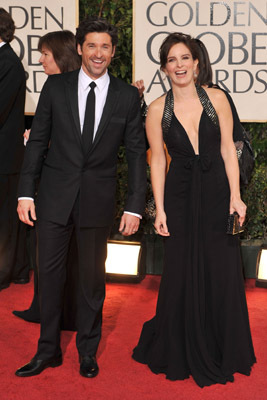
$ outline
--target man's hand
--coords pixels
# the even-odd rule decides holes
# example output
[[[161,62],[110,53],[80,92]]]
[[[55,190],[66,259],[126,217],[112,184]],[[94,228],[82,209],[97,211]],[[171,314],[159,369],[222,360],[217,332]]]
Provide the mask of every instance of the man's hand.
[[[21,221],[31,226],[34,226],[34,222],[32,221],[33,220],[34,220],[35,222],[37,218],[36,217],[34,201],[33,200],[29,200],[25,199],[27,200],[19,200],[17,210],[19,218]],[[32,220],[31,221],[30,218],[32,219]]]
[[[140,98],[142,97],[145,89],[144,85],[144,81],[142,80],[138,80],[135,82],[131,84],[136,87],[138,90]]]
[[[25,140],[26,143],[29,139],[30,133],[30,131],[32,130],[28,129],[29,130],[26,129],[23,135],[23,136]]]
[[[124,236],[128,236],[136,233],[139,227],[140,222],[140,218],[130,214],[124,213],[121,219],[119,230]]]

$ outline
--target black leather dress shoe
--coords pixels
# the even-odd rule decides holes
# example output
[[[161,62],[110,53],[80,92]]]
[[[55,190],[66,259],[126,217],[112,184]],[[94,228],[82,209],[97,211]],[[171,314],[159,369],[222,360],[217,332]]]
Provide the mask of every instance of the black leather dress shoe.
[[[19,377],[28,377],[40,374],[44,369],[51,367],[57,367],[61,365],[62,363],[62,356],[57,357],[48,359],[46,360],[41,360],[36,356],[27,364],[26,364],[15,372],[15,375]]]
[[[98,365],[94,356],[81,356],[79,357],[80,363],[80,373],[83,377],[92,378],[98,375],[99,369]]]
[[[32,310],[28,309],[29,310],[19,311],[17,311],[15,310],[11,312],[16,316],[29,322],[40,323],[40,316]]]

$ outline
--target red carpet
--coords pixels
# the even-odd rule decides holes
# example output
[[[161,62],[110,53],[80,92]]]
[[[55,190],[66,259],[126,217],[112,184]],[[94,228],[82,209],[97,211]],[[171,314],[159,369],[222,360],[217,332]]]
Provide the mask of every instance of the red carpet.
[[[39,376],[28,378],[19,378],[14,375],[15,370],[30,360],[36,351],[37,341],[39,333],[39,325],[28,323],[13,316],[12,309],[24,309],[29,306],[32,296],[32,283],[25,285],[12,285],[7,289],[0,291],[0,319],[1,323],[0,340],[1,358],[0,365],[0,400],[7,400],[92,400],[130,400],[134,399],[169,400],[182,400],[267,400],[267,348],[266,344],[267,322],[267,289],[253,288],[247,288],[247,298],[252,332],[257,360],[249,378],[235,373],[235,382],[224,385],[214,385],[208,388],[200,389],[191,378],[184,381],[173,382],[166,380],[163,375],[153,375],[145,365],[138,364],[131,359],[131,352],[137,341],[143,322],[153,316],[155,309],[159,277],[148,276],[141,284],[119,284],[111,283],[107,284],[107,294],[104,311],[103,336],[98,354],[98,359],[100,370],[99,375],[93,379],[82,378],[79,374],[78,358],[75,346],[75,334],[71,332],[62,332],[62,347],[64,358],[63,366],[53,369],[49,368]]]

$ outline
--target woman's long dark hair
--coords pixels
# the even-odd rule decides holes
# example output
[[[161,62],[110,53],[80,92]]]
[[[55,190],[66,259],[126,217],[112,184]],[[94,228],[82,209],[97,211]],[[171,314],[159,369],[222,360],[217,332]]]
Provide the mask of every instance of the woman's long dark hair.
[[[194,39],[198,47],[198,62],[199,60],[198,69],[198,75],[196,80],[196,84],[200,85],[210,85],[212,82],[212,70],[209,55],[207,50],[204,44],[201,40],[197,39]]]

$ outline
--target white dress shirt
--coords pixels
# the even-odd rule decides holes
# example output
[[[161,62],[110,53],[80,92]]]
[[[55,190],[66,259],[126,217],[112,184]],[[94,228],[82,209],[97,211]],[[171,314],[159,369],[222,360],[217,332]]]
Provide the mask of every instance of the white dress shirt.
[[[106,73],[99,78],[94,81],[96,85],[95,90],[94,88],[95,94],[95,115],[94,134],[94,138],[98,128],[102,115],[107,96],[108,89],[110,81],[110,78],[106,70]],[[81,67],[78,78],[78,96],[79,116],[80,122],[81,132],[83,131],[83,127],[87,97],[90,90],[90,84],[93,80],[84,72]]]
[[[96,85],[95,89],[95,115],[94,134],[94,138],[98,128],[102,115],[107,96],[108,89],[110,81],[110,78],[107,70],[106,73],[99,78],[94,81]],[[83,127],[87,96],[89,92],[90,88],[90,84],[93,80],[85,73],[81,67],[78,77],[78,99],[79,115],[81,131],[82,133]],[[125,213],[136,216],[141,219],[143,219],[141,215],[127,211],[123,211]],[[32,198],[28,197],[21,197],[17,200],[22,200],[26,199],[33,200]]]

